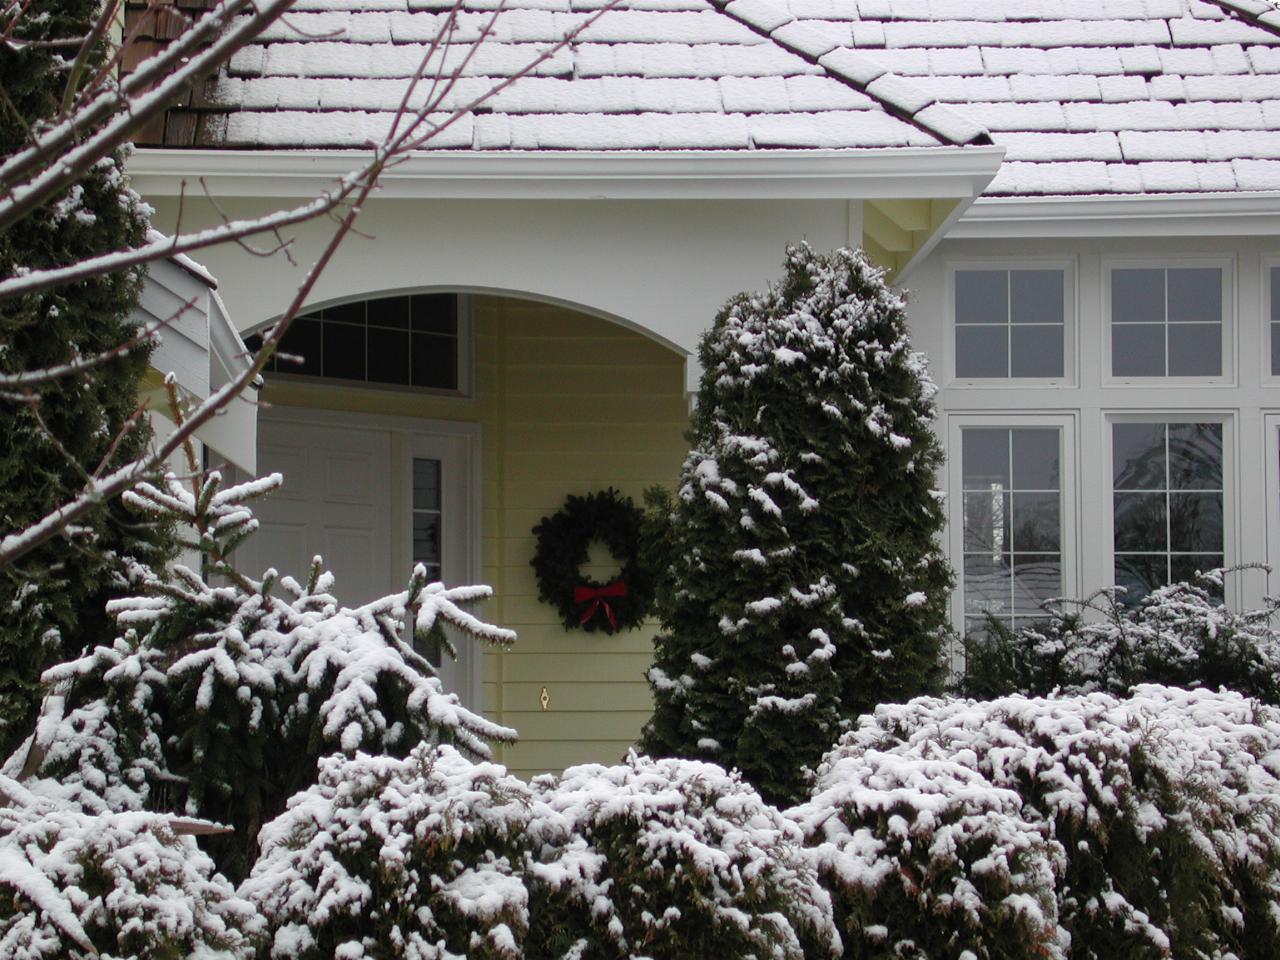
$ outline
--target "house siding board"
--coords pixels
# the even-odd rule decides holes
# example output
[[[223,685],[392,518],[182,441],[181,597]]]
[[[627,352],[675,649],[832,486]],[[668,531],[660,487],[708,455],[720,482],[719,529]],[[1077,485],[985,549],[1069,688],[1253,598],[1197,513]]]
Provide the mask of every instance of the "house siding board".
[[[566,495],[613,487],[639,501],[644,488],[657,484],[673,487],[686,451],[687,403],[684,394],[683,357],[634,331],[563,308],[507,298],[479,297],[473,301],[476,397],[471,401],[378,390],[337,390],[294,380],[268,389],[271,403],[479,422],[482,441],[481,573],[496,595],[485,605],[484,616],[516,630],[520,638],[511,650],[485,652],[480,696],[487,716],[521,730],[520,743],[499,749],[499,758],[519,775],[527,776],[584,761],[612,761],[621,756],[649,714],[649,695],[644,673],[652,658],[653,623],[615,636],[564,629],[554,608],[540,601],[530,561],[537,542],[531,532],[542,517],[559,509]],[[610,577],[617,565],[597,547],[583,573],[600,578]],[[537,698],[542,686],[549,688],[550,710],[542,711]]]

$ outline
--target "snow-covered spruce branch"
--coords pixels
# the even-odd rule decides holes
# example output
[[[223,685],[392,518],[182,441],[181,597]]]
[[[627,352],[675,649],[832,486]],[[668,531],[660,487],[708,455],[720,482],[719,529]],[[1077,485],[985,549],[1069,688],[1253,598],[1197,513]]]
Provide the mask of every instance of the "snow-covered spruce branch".
[[[188,85],[209,74],[284,14],[294,0],[225,0],[167,46],[147,60],[127,78],[36,136],[33,143],[0,166],[0,230],[8,227],[84,176],[93,164],[127,142],[142,125],[165,109]],[[85,130],[95,131],[84,138]]]

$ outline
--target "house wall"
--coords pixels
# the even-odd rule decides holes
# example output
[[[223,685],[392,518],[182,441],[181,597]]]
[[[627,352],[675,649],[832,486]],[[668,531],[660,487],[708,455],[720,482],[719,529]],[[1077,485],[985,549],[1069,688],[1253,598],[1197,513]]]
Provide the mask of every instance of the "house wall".
[[[1277,464],[1280,452],[1280,380],[1270,374],[1269,268],[1277,263],[1280,247],[1257,238],[1116,238],[1088,239],[945,240],[908,280],[914,344],[930,356],[934,376],[941,387],[938,432],[948,450],[950,466],[945,477],[951,523],[947,543],[958,566],[962,509],[959,485],[958,429],[962,424],[1022,426],[1049,423],[1065,427],[1070,468],[1064,507],[1064,594],[1080,596],[1112,583],[1111,423],[1119,419],[1221,420],[1227,428],[1224,459],[1226,560],[1227,564],[1280,561]],[[1111,377],[1105,348],[1108,343],[1106,265],[1124,260],[1189,266],[1218,259],[1224,261],[1227,290],[1226,372],[1218,383],[1150,378],[1125,383]],[[1067,263],[1076,305],[1068,314],[1067,352],[1072,370],[1061,384],[961,382],[954,375],[950,266]],[[1238,605],[1259,605],[1264,592],[1280,591],[1280,575],[1248,570],[1228,582],[1227,600]],[[957,627],[961,620],[961,598],[957,591],[953,608]]]
[[[613,636],[562,629],[554,609],[539,601],[530,561],[534,547],[532,526],[562,505],[565,497],[613,486],[637,500],[650,484],[673,485],[686,449],[683,433],[688,421],[682,356],[632,330],[561,307],[512,298],[476,297],[472,307],[475,353],[474,399],[448,398],[428,394],[275,380],[262,394],[271,404],[480,423],[482,447],[482,558],[484,579],[496,592],[484,615],[519,632],[519,640],[509,652],[490,651],[484,656],[483,695],[485,714],[520,731],[521,742],[500,752],[500,757],[516,774],[530,775],[585,761],[613,761],[625,754],[651,709],[644,673],[652,658],[652,625]],[[593,554],[588,573],[602,579],[616,568],[607,556]],[[546,686],[550,709],[541,710],[539,693]]]

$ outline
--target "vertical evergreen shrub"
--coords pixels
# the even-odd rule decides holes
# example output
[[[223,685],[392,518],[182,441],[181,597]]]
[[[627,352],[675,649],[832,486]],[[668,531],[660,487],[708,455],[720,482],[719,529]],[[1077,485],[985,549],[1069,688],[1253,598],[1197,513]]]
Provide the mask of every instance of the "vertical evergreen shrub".
[[[821,256],[804,244],[787,250],[784,279],[762,293],[738,295],[724,307],[699,345],[703,375],[686,458],[665,544],[669,588],[659,591],[658,611],[663,626],[650,676],[656,709],[641,738],[649,753],[706,759],[737,768],[771,800],[793,802],[806,793],[803,770],[814,765],[850,720],[881,701],[905,699],[936,687],[951,575],[936,542],[944,517],[933,487],[941,452],[930,430],[934,391],[923,357],[910,349],[903,300],[861,253],[845,250]]]
[[[0,573],[0,753],[5,754],[27,733],[40,697],[39,678],[44,667],[73,656],[111,631],[103,604],[123,586],[124,557],[157,561],[168,545],[167,531],[145,523],[118,504],[104,505],[78,524],[72,536],[56,539]],[[71,498],[104,459],[117,466],[140,455],[150,436],[143,421],[112,450],[113,442],[134,411],[150,350],[143,348],[88,371],[38,387],[38,397],[0,396],[0,535],[21,529]],[[140,288],[140,271],[123,271],[64,285],[46,292],[0,300],[0,370],[10,373],[58,365],[74,357],[109,351],[136,336],[130,316]],[[70,191],[0,234],[0,277],[20,271],[70,264],[89,256],[140,244],[147,228],[146,207],[126,183],[118,157],[107,157]],[[0,58],[0,85],[5,101],[0,110],[0,160],[26,144],[31,128],[56,117],[77,48],[54,43],[87,36],[100,4],[92,0],[49,0],[40,4],[40,14],[18,17],[17,40]],[[101,51],[89,61],[85,75],[92,75],[101,61]],[[39,420],[58,441],[51,442]]]

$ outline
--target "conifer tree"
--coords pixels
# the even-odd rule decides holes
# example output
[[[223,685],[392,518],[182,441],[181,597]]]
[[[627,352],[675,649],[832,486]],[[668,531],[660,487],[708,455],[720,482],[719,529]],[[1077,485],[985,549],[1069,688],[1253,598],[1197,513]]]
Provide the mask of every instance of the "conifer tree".
[[[642,734],[642,747],[653,753],[711,760],[738,769],[772,801],[795,802],[805,793],[805,774],[853,718],[882,701],[904,699],[937,687],[951,574],[937,544],[944,516],[933,486],[942,454],[930,428],[934,392],[923,358],[910,349],[903,300],[861,254],[844,249],[823,257],[803,245],[788,249],[784,279],[762,293],[738,295],[724,307],[699,345],[703,372],[686,458],[666,540],[668,589],[660,592],[658,614],[663,624],[650,677],[656,712]]]
[[[156,562],[167,547],[167,530],[141,520],[118,503],[102,506],[85,522],[0,572],[0,754],[27,734],[40,696],[39,675],[48,665],[74,656],[111,630],[102,608],[124,584],[125,557]],[[101,366],[42,384],[28,392],[0,395],[0,534],[21,529],[67,500],[105,460],[108,467],[134,460],[145,448],[150,434],[143,418],[129,427],[150,351],[144,347],[132,350]],[[0,371],[14,373],[57,366],[75,358],[110,352],[137,337],[130,313],[137,300],[141,273],[131,269],[67,284],[43,293],[0,299]],[[0,159],[26,144],[32,129],[58,115],[67,90],[96,73],[104,49],[90,49],[80,58],[75,42],[89,35],[99,8],[98,0],[45,0],[38,16],[20,16],[0,63]],[[118,157],[105,157],[72,189],[0,234],[0,275],[73,263],[92,255],[139,245],[147,229],[146,207],[126,183]]]

